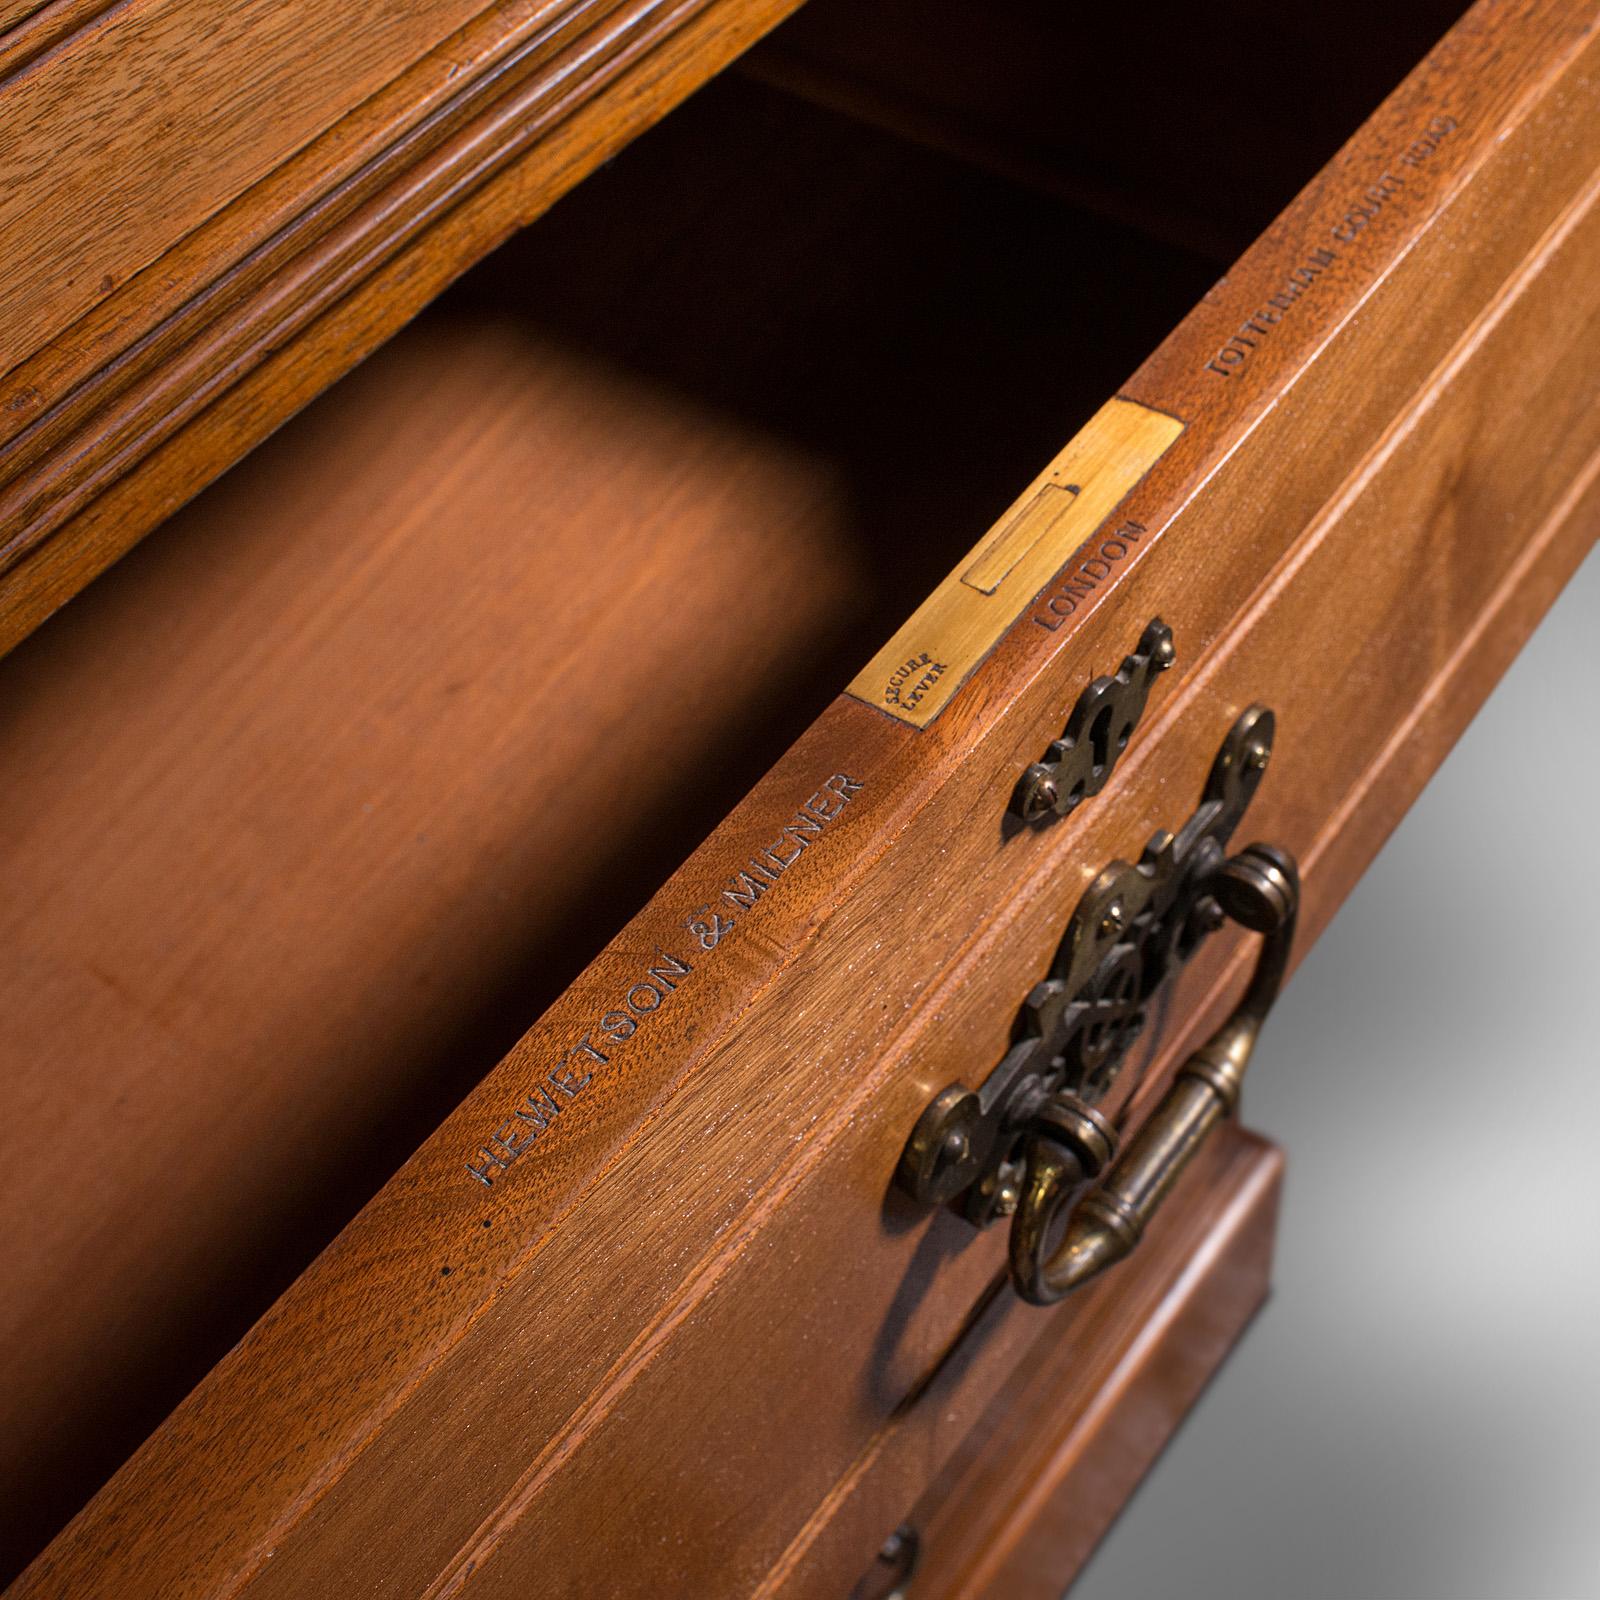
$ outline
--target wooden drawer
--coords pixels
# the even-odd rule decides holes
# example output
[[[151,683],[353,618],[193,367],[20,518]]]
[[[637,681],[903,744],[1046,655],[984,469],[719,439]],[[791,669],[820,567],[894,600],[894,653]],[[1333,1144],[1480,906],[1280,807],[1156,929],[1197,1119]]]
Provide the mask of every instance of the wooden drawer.
[[[937,1378],[919,1421],[925,1429],[948,1427],[960,1412],[960,1442],[937,1452],[943,1468],[916,1501],[884,1559],[858,1585],[858,1591],[882,1593],[909,1564],[917,1597],[1059,1600],[1064,1580],[1077,1571],[1268,1292],[1283,1162],[1278,1152],[1250,1134],[1230,1127],[1184,1178],[1186,1205],[1162,1213],[1124,1271],[1105,1275],[1036,1331],[1024,1355],[1013,1363],[974,1423],[936,1387],[978,1388],[963,1372]],[[926,1483],[925,1443],[907,1429],[880,1458],[875,1472],[862,1475],[808,1552],[808,1581],[815,1591],[847,1592],[866,1524],[882,1526],[907,1504],[905,1479]],[[1003,1315],[1006,1301],[998,1297],[990,1315]]]
[[[1405,77],[1425,45],[1423,15],[1367,14],[1368,33],[1333,82],[1283,34],[1260,97],[1228,92],[1238,46],[1177,14],[1138,38],[1149,63],[1084,86],[1081,106],[1041,63],[1125,60],[1131,22],[1054,21],[1053,7],[1004,7],[980,39],[963,8],[817,1],[502,248],[17,649],[0,666],[9,912],[1,931],[9,1231],[0,1495],[21,1595],[841,1594],[919,1501],[930,1553],[913,1594],[1065,1580],[1106,1518],[1024,1539],[1017,1461],[1065,1477],[1174,1306],[1213,1330],[1193,1385],[1261,1295],[1276,1160],[1231,1133],[1177,1191],[1145,1254],[1054,1311],[1011,1295],[1003,1229],[909,1199],[894,1183],[903,1148],[931,1094],[976,1083],[1007,1053],[1024,1000],[1097,872],[1198,805],[1221,738],[1252,704],[1271,707],[1277,742],[1240,835],[1292,850],[1304,875],[1303,953],[1585,551],[1600,526],[1600,170],[1594,7],[1478,5]],[[174,386],[139,416],[186,443],[120,458],[111,446],[44,521],[25,479],[7,611],[17,636],[537,205],[394,262],[213,392],[152,355],[150,378]],[[1094,676],[1112,672],[1159,616],[1172,629],[1173,666],[1099,792],[1046,825],[1009,815],[1019,782]],[[1188,1052],[1229,1012],[1252,947],[1219,931],[1180,975],[1104,1104],[1129,1134],[1146,1123]],[[622,131],[641,126],[788,8],[686,7],[719,39]],[[37,460],[109,416],[69,383],[20,437]],[[1193,1265],[1237,1261],[1211,1307]],[[567,180],[622,141],[586,135]],[[1026,1450],[1017,1416],[1060,1402]]]

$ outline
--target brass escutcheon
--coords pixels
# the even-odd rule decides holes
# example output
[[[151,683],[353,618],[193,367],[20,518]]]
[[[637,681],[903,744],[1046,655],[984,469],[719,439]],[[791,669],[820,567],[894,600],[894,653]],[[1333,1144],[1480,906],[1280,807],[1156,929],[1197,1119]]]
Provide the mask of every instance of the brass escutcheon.
[[[1066,815],[1105,786],[1142,715],[1154,678],[1174,665],[1176,652],[1171,629],[1158,617],[1148,622],[1135,649],[1125,658],[1115,674],[1094,678],[1078,696],[1062,733],[1024,773],[1013,794],[1009,811],[1026,823],[1040,823]]]

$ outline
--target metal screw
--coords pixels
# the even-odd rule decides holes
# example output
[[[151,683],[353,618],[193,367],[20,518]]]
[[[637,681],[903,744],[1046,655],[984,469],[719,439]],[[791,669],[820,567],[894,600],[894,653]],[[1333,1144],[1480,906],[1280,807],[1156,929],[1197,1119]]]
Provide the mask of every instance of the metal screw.
[[[1153,651],[1152,663],[1157,671],[1166,671],[1175,663],[1176,655],[1175,646],[1171,637],[1167,636],[1161,639]]]
[[[1125,914],[1122,902],[1118,900],[1112,902],[1105,912],[1100,925],[1100,932],[1103,937],[1109,937],[1122,931],[1125,925]]]
[[[1251,771],[1260,772],[1267,768],[1270,758],[1270,748],[1265,744],[1258,742],[1253,742],[1247,746],[1245,753],[1245,764]]]
[[[970,1150],[970,1141],[968,1131],[960,1126],[948,1130],[943,1137],[941,1144],[943,1157],[952,1164],[957,1164],[965,1160]]]
[[[883,1600],[906,1600],[909,1583],[917,1568],[921,1542],[916,1528],[906,1523],[891,1534],[879,1551],[877,1564],[894,1569],[896,1581],[893,1588],[883,1593]]]
[[[997,1192],[995,1198],[995,1214],[1002,1217],[1009,1216],[1015,1212],[1020,1202],[1020,1192],[1015,1182],[1007,1182]]]

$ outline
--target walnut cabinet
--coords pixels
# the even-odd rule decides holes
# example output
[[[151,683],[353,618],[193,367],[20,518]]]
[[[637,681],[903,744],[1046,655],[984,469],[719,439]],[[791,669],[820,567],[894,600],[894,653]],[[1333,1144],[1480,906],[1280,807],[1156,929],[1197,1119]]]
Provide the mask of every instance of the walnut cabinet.
[[[1276,720],[1238,836],[1293,852],[1302,882],[1294,955],[1307,950],[1600,530],[1600,12],[1579,0],[1315,8],[966,6],[935,0],[418,0],[359,16],[326,0],[14,0],[0,4],[0,842],[0,1142],[0,1502],[8,1592],[23,1597],[1051,1596],[1061,1592],[1267,1290],[1281,1156],[1229,1118],[1195,1155],[1132,1256],[1049,1309],[1011,1288],[1007,1230],[906,1193],[903,1156],[931,1097],[992,1073],[1096,876],[1194,815],[1226,734],[1252,706]],[[1239,1002],[1258,941],[1227,923],[1171,973],[1097,1104],[1126,1147],[1159,1115],[1184,1060]],[[1024,821],[1017,796],[1093,681],[1114,676],[1159,619],[1172,657],[1101,752],[1076,804]],[[1295,1071],[1295,1042],[1267,1020],[1253,1073]]]

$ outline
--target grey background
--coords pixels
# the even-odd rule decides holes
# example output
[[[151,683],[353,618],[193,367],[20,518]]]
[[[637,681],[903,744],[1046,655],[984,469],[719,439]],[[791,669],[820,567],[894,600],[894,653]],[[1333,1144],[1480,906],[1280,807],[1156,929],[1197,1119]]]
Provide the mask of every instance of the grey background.
[[[1073,1589],[1071,1600],[1573,1600],[1600,1592],[1600,857],[1600,552],[1591,556],[1302,967],[1269,1025],[1245,1095],[1246,1121],[1285,1146],[1290,1157],[1275,1292]]]

